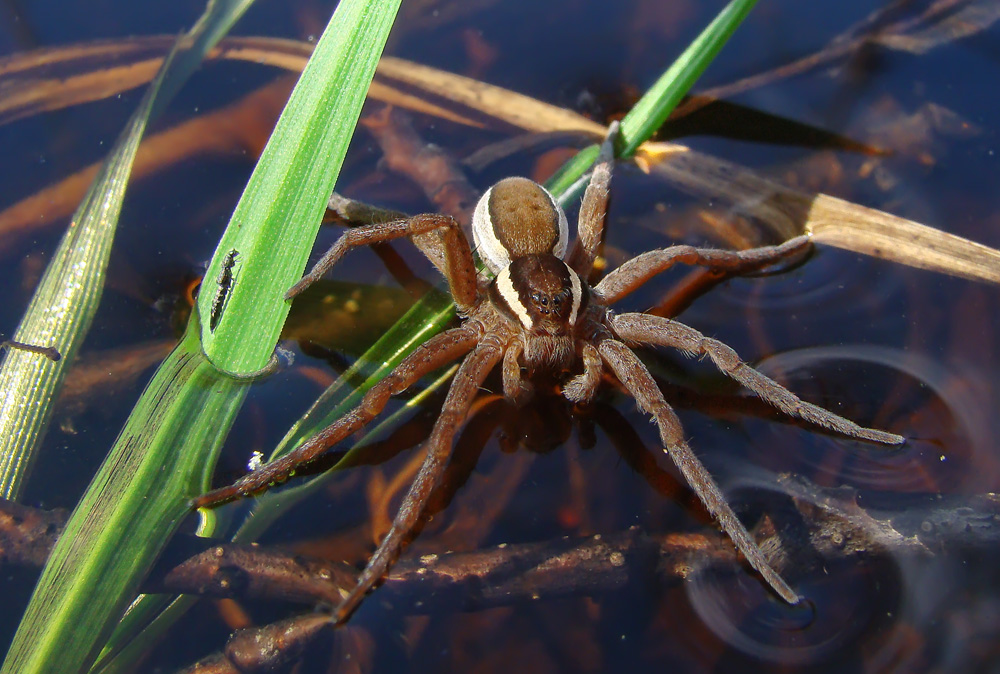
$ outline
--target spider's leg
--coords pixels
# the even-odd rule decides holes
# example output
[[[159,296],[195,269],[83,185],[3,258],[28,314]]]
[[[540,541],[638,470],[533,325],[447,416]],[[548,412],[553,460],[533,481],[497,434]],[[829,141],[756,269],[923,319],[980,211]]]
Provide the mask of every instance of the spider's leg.
[[[734,513],[712,477],[684,440],[682,427],[678,418],[667,403],[648,370],[626,345],[613,339],[606,339],[599,344],[598,348],[603,359],[634,398],[641,409],[652,415],[659,429],[661,440],[667,452],[688,483],[752,567],[757,570],[772,589],[789,604],[797,604],[801,599],[769,564],[760,548]]]
[[[362,428],[383,410],[390,397],[405,390],[423,376],[468,352],[479,341],[477,332],[464,326],[444,332],[430,339],[403,360],[390,374],[368,391],[358,406],[287,455],[263,465],[231,485],[217,489],[193,499],[192,508],[210,507],[259,492],[274,484],[282,482],[292,475],[297,467],[318,457],[334,445]]]
[[[476,272],[470,246],[457,221],[449,216],[437,214],[421,214],[402,220],[363,226],[348,230],[342,236],[300,281],[286,292],[285,299],[291,299],[317,281],[339,261],[345,254],[354,248],[406,237],[415,237],[435,231],[439,232],[443,240],[446,274],[452,296],[460,312],[468,312],[474,307],[477,291]]]
[[[614,144],[619,132],[619,122],[615,121],[610,125],[594,167],[591,179],[583,197],[578,218],[578,238],[572,250],[568,263],[585,280],[591,273],[603,232],[609,195],[609,188],[614,160]]]
[[[362,601],[364,597],[382,578],[398,557],[405,540],[421,516],[429,496],[437,485],[451,451],[453,437],[464,420],[482,382],[501,358],[502,350],[495,342],[484,342],[466,358],[456,374],[439,416],[426,443],[427,456],[402,503],[390,529],[361,574],[356,585],[347,595],[333,613],[333,621],[339,624],[346,620]]]
[[[677,348],[690,354],[707,355],[722,372],[742,384],[760,398],[788,414],[847,436],[889,445],[902,445],[906,441],[902,436],[884,431],[866,428],[818,406],[802,400],[786,388],[742,362],[734,350],[724,343],[707,337],[693,328],[672,320],[645,314],[627,313],[612,318],[611,323],[614,331],[622,340]]]
[[[322,220],[324,224],[335,222],[349,227],[353,227],[404,220],[410,216],[406,213],[377,206],[350,198],[333,191],[327,202],[327,212]],[[395,249],[389,246],[383,246],[375,251],[389,272],[399,285],[416,298],[420,298],[435,286],[415,275],[408,265]],[[446,265],[442,256],[439,265],[436,260],[434,265],[446,275]]]
[[[580,354],[584,364],[584,371],[580,374],[575,376],[566,382],[563,387],[563,396],[568,400],[574,403],[586,403],[592,400],[600,383],[603,370],[602,360],[596,347],[588,342],[584,342]]]
[[[701,266],[732,273],[745,273],[759,269],[806,250],[810,244],[809,236],[801,235],[776,246],[765,246],[739,251],[704,248],[681,245],[646,252],[627,261],[610,273],[595,286],[594,290],[605,304],[611,304],[620,300],[644,284],[654,276],[667,270],[677,263]]]

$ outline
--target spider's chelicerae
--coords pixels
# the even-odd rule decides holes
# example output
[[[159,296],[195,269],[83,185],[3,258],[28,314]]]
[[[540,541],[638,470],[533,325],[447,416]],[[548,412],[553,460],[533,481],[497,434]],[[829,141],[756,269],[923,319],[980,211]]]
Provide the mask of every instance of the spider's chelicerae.
[[[368,393],[357,407],[289,454],[261,467],[233,484],[195,499],[196,507],[212,506],[261,491],[288,478],[299,466],[314,459],[367,424],[384,409],[389,399],[440,367],[464,356],[427,443],[427,455],[387,534],[352,589],[331,616],[335,623],[344,621],[394,562],[444,469],[454,437],[486,376],[500,364],[505,397],[522,400],[533,375],[547,372],[563,382],[562,394],[573,403],[593,398],[605,370],[610,370],[657,424],[663,446],[694,491],[746,559],[785,601],[796,604],[800,598],[770,566],[764,555],[734,513],[713,479],[685,441],[681,424],[651,376],[629,345],[668,346],[692,355],[706,356],[723,372],[783,412],[850,437],[892,445],[905,441],[893,433],[865,428],[808,402],[742,362],[730,347],[676,321],[640,313],[615,314],[607,308],[676,263],[700,265],[729,272],[745,272],[758,269],[809,247],[809,237],[800,236],[780,245],[735,252],[678,246],[646,252],[627,261],[592,287],[587,285],[603,230],[617,126],[612,125],[580,207],[578,240],[568,256],[568,222],[562,209],[543,187],[525,178],[509,178],[494,185],[480,200],[473,215],[473,232],[477,250],[494,277],[478,276],[469,243],[456,220],[446,215],[428,214],[349,230],[286,296],[290,298],[318,279],[352,248],[403,237],[419,239],[446,275],[462,324],[424,342]]]

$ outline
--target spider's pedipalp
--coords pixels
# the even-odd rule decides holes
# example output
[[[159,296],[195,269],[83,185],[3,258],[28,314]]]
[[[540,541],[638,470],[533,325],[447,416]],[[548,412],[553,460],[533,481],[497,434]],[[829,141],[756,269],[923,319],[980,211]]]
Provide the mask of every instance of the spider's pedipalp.
[[[375,586],[398,557],[406,538],[417,523],[426,505],[429,496],[438,483],[451,451],[453,437],[464,420],[480,386],[492,369],[502,359],[503,349],[494,342],[484,340],[463,362],[455,376],[435,425],[426,443],[427,455],[398,511],[391,528],[361,574],[356,585],[334,611],[333,621],[338,624],[344,622],[357,607],[369,590]]]
[[[756,569],[776,593],[789,604],[797,604],[801,598],[769,564],[760,548],[732,510],[713,478],[684,440],[682,427],[676,415],[667,403],[652,376],[638,358],[625,344],[614,339],[604,339],[598,346],[601,357],[635,399],[640,408],[652,416],[657,424],[665,449],[687,482],[751,566]]]
[[[534,388],[522,378],[520,358],[523,352],[523,347],[520,340],[515,339],[508,345],[503,359],[502,370],[502,377],[504,396],[516,405],[520,405],[530,397]]]
[[[722,372],[743,385],[764,401],[768,402],[787,414],[847,436],[888,445],[898,445],[906,442],[904,437],[889,432],[866,428],[825,409],[802,400],[786,388],[752,368],[741,360],[734,350],[722,342],[707,337],[695,329],[673,320],[644,314],[629,313],[614,316],[610,322],[616,334],[626,341],[676,348],[692,354],[707,355]]]
[[[285,293],[285,299],[291,299],[324,276],[346,253],[355,248],[405,237],[418,237],[437,231],[443,240],[444,270],[452,296],[459,311],[464,314],[472,310],[477,300],[477,275],[470,247],[457,221],[450,216],[438,214],[423,214],[396,221],[362,226],[347,230],[309,272]]]
[[[563,396],[568,400],[574,403],[589,403],[596,394],[603,371],[603,362],[597,348],[589,342],[584,342],[581,348],[581,356],[584,366],[584,371],[572,378],[563,385]]]
[[[809,235],[802,235],[775,246],[766,246],[745,250],[730,250],[707,248],[698,248],[687,245],[680,245],[649,251],[630,259],[610,273],[595,286],[594,290],[606,304],[614,304],[643,285],[653,277],[668,270],[677,263],[707,267],[712,269],[736,274],[752,272],[808,250],[811,242]]]
[[[265,464],[231,485],[203,494],[192,501],[192,507],[212,507],[245,496],[249,496],[285,480],[293,474],[297,467],[317,458],[337,443],[362,428],[383,410],[391,396],[402,392],[425,375],[471,350],[479,340],[479,334],[471,328],[460,327],[435,336],[423,344],[401,362],[390,374],[369,390],[358,406],[287,455]]]

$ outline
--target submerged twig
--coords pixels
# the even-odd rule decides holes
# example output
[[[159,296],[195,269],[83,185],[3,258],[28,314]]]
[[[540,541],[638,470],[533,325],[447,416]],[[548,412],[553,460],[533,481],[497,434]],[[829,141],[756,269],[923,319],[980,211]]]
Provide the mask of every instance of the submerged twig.
[[[710,565],[732,565],[741,563],[731,543],[715,532],[653,536],[636,528],[610,535],[506,545],[469,552],[432,554],[401,560],[378,591],[382,602],[405,614],[430,612],[447,607],[467,611],[558,597],[601,594],[616,591],[632,583],[675,583]],[[994,553],[1000,545],[1000,496],[990,493],[972,496],[928,497],[899,511],[861,508],[854,488],[825,489],[799,477],[785,477],[775,481],[792,506],[790,522],[764,522],[758,529],[757,542],[771,554],[774,567],[808,570],[828,560],[884,555],[929,558],[945,550]],[[178,564],[162,563],[142,589],[148,592],[178,592],[218,597],[252,597],[329,604],[338,602],[342,592],[353,586],[357,573],[352,567],[282,552],[195,539],[199,549]],[[208,673],[255,671],[295,657],[308,642],[330,624],[326,614],[308,614],[271,625],[239,631],[224,651],[186,671]],[[64,511],[47,512],[0,500],[0,562],[40,567],[67,517]]]
[[[451,552],[401,560],[387,578],[379,593],[405,612],[424,612],[434,604],[458,602],[462,610],[472,610],[534,598],[605,592],[621,586],[636,569],[654,562],[660,580],[687,577],[695,567],[738,561],[734,548],[718,533],[690,533],[653,536],[634,528],[615,534],[498,546],[470,552]],[[897,511],[866,509],[857,504],[854,488],[823,489],[802,478],[788,476],[778,479],[781,491],[789,497],[803,529],[790,524],[759,532],[765,546],[798,565],[814,560],[884,554],[927,557],[945,550],[994,551],[1000,546],[1000,495],[992,493],[970,496],[928,497],[924,503]],[[177,592],[219,597],[260,597],[313,603],[338,601],[341,588],[352,586],[355,571],[349,566],[280,551],[218,543],[209,539],[188,539],[188,552],[179,563],[161,564],[143,586],[145,592]],[[66,510],[46,511],[0,500],[0,564],[42,566],[66,519]]]

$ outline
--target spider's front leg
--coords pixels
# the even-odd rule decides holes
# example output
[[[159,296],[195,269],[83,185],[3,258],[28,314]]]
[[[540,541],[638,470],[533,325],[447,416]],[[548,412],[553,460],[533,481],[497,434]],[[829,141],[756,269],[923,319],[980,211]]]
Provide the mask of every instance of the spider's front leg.
[[[424,510],[429,496],[439,482],[451,450],[453,437],[464,420],[480,386],[494,366],[501,360],[503,349],[494,339],[486,338],[463,362],[455,376],[438,418],[426,443],[427,455],[399,509],[390,530],[373,555],[353,588],[333,613],[333,621],[338,624],[344,622],[362,601],[364,597],[382,578],[399,555],[406,538],[414,528]]]
[[[314,460],[340,441],[361,429],[383,410],[391,396],[402,392],[427,374],[465,354],[473,348],[479,340],[479,332],[464,326],[447,331],[428,340],[402,361],[390,374],[369,390],[358,406],[290,453],[255,470],[233,484],[207,493],[193,500],[192,507],[213,507],[232,500],[257,493],[290,477],[299,466]]]
[[[405,237],[411,238],[436,232],[440,234],[445,262],[445,272],[454,301],[460,313],[468,313],[474,307],[477,295],[476,271],[470,246],[457,221],[449,216],[438,214],[421,214],[402,220],[362,226],[346,231],[341,237],[301,280],[286,292],[285,299],[292,299],[306,288],[322,278],[346,253],[357,247],[385,242]]]
[[[707,337],[695,329],[673,320],[644,314],[630,313],[612,317],[611,324],[614,331],[624,341],[676,348],[690,354],[707,355],[722,372],[742,384],[763,400],[773,405],[787,414],[847,436],[889,445],[902,445],[906,441],[902,436],[884,431],[862,427],[855,423],[818,406],[802,400],[786,388],[742,362],[734,350],[722,342]]]
[[[568,264],[584,279],[589,278],[601,242],[609,197],[609,190],[614,159],[614,145],[619,133],[619,122],[615,121],[610,124],[595,164],[591,178],[582,200],[578,220],[578,239],[568,259]]]

